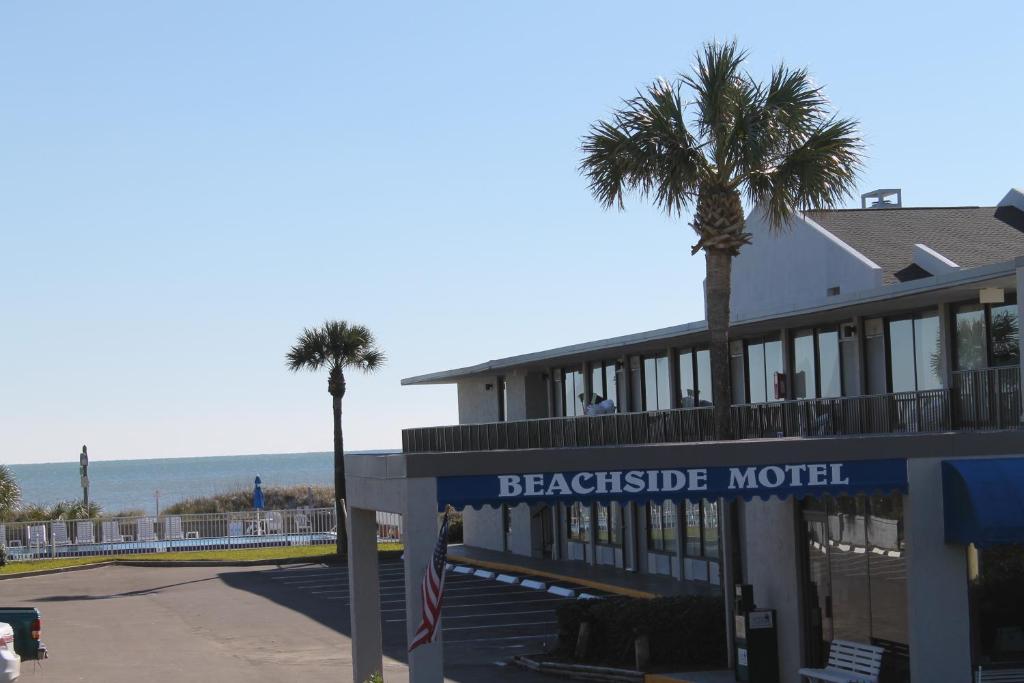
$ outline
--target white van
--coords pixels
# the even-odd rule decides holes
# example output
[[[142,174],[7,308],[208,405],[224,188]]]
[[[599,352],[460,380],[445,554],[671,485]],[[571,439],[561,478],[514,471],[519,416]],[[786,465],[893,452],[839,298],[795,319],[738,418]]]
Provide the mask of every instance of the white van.
[[[8,623],[0,622],[0,683],[8,683],[14,681],[20,677],[20,665],[21,661],[20,656],[14,651],[14,633],[12,628]]]

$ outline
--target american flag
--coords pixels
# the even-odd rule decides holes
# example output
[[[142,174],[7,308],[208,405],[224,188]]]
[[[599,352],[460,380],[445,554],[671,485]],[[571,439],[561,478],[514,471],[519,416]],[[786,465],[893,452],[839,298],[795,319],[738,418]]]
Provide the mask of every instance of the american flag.
[[[422,622],[414,636],[409,648],[410,652],[421,645],[433,642],[436,629],[440,619],[446,569],[447,541],[449,518],[446,510],[431,561],[425,569],[424,576],[421,587],[422,607]]]

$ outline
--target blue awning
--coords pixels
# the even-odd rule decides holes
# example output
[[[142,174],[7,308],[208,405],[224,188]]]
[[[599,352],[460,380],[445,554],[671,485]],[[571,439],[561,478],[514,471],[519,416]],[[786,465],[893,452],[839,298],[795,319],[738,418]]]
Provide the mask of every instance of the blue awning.
[[[945,460],[942,464],[945,528],[945,542],[963,544],[973,543],[980,547],[1004,544],[1024,543],[1024,457]]]

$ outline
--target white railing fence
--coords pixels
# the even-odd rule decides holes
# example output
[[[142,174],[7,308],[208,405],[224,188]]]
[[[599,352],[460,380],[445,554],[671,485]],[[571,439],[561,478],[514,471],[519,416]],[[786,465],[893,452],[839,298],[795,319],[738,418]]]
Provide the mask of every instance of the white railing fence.
[[[336,544],[337,516],[334,507],[199,514],[193,514],[19,522],[0,522],[0,544],[7,547],[9,560],[14,561],[64,557],[83,557],[99,555],[118,555],[291,546],[330,545]],[[401,538],[401,515],[377,512],[378,539],[383,542],[399,542]]]

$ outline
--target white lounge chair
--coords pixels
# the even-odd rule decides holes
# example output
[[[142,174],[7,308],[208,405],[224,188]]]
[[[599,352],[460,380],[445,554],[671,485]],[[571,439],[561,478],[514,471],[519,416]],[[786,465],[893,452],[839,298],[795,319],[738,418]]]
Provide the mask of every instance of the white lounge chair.
[[[90,519],[76,522],[76,543],[81,544],[91,544],[95,543],[95,528],[93,523]]]
[[[70,545],[70,540],[68,534],[67,523],[63,521],[53,521],[51,524],[51,532],[54,545],[61,546]]]
[[[150,517],[145,517],[136,519],[136,540],[142,542],[148,542],[158,540],[155,528],[154,519]]]
[[[310,523],[309,517],[305,512],[297,512],[294,517],[296,532],[303,533],[301,532],[312,533],[312,527]]]
[[[101,524],[101,537],[103,543],[119,543],[123,541],[120,529],[120,525],[118,521],[103,521]]]
[[[275,511],[267,512],[264,518],[266,533],[271,534],[279,534],[283,532],[283,518],[280,512]]]
[[[47,546],[47,533],[45,525],[32,525],[27,528],[28,542],[28,546],[31,548],[39,548]]]
[[[164,538],[168,540],[180,540],[184,538],[182,527],[182,519],[178,516],[172,516],[164,518]]]
[[[241,536],[243,535],[243,525],[242,521],[238,520],[229,521],[228,526],[228,535],[232,537]]]

